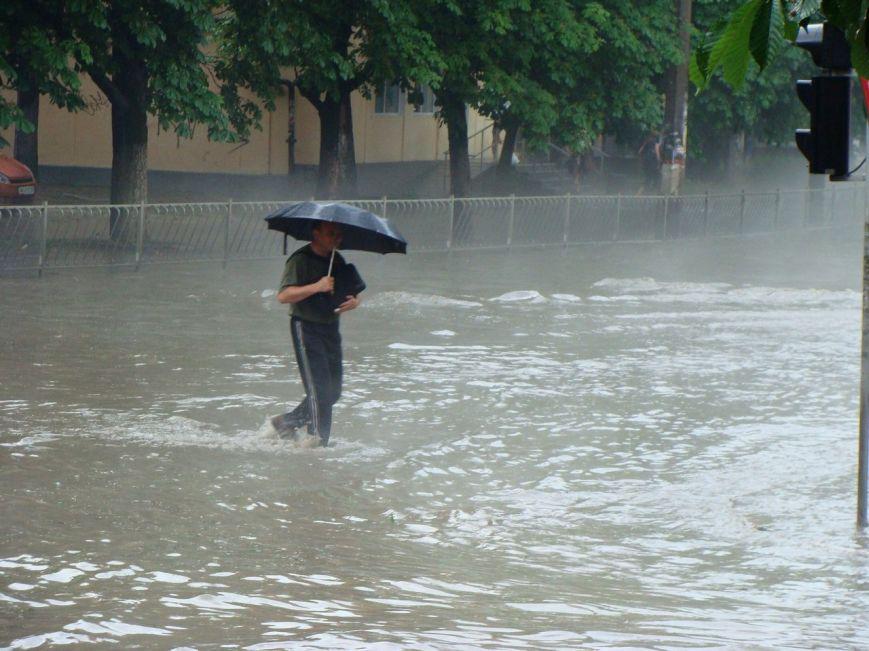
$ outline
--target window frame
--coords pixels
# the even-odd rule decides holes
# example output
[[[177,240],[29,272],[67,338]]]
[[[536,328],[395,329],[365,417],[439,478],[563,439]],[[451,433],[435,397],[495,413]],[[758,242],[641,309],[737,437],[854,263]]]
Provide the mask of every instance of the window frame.
[[[374,105],[374,115],[384,117],[395,116],[399,116],[404,112],[405,106],[405,93],[398,83],[381,82],[375,90]],[[383,109],[386,107],[387,91],[395,88],[397,93],[396,102],[396,106],[394,111],[387,111]]]

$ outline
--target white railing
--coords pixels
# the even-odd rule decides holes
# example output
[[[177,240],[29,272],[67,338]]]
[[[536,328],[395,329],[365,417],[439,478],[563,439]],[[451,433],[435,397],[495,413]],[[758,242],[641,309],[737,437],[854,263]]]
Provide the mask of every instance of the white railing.
[[[863,184],[852,184],[831,189],[678,196],[548,196],[349,201],[390,219],[409,241],[409,252],[537,246],[560,246],[589,242],[644,241],[741,235],[799,229],[831,227],[862,223],[867,208]],[[263,217],[286,202],[228,202],[214,203],[111,205],[48,205],[21,207],[0,207],[0,270],[69,268],[120,265],[137,267],[147,264],[206,260],[215,261],[251,260],[282,255],[281,235],[266,229]]]

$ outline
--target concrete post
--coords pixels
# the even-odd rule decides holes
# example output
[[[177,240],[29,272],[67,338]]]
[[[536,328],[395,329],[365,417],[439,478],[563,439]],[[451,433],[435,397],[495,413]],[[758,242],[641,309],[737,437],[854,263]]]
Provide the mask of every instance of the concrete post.
[[[616,210],[615,227],[613,237],[613,241],[617,241],[620,239],[621,223],[622,201],[622,196],[620,192],[616,199]]]
[[[710,193],[708,188],[705,193],[704,201],[703,224],[703,233],[704,239],[708,234],[709,215],[710,199]]]
[[[446,245],[447,250],[451,249],[454,225],[455,215],[455,196],[451,194],[450,198],[449,211],[449,227]]]
[[[224,245],[223,266],[224,270],[227,266],[229,257],[231,221],[233,214],[233,201],[231,198],[228,202],[224,223]]]
[[[135,270],[139,271],[140,263],[143,251],[145,214],[145,203],[143,200],[139,205],[138,216],[137,235],[135,261]]]
[[[509,216],[508,231],[507,244],[508,248],[511,248],[514,234],[515,222],[515,194],[510,194],[510,207]]]
[[[664,198],[664,204],[663,227],[663,231],[661,239],[663,241],[667,239],[668,228],[669,214],[669,204],[670,196],[668,193]]]

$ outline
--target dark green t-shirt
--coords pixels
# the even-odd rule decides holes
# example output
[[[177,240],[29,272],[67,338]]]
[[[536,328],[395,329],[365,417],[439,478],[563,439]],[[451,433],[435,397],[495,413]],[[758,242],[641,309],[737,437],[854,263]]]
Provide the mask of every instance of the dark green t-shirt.
[[[287,260],[281,282],[279,291],[290,285],[301,286],[313,283],[326,276],[329,270],[330,256],[319,256],[313,250],[309,244],[294,252]],[[324,307],[323,302],[312,300],[316,295],[290,305],[289,315],[308,321],[319,323],[332,323],[339,320],[339,315]],[[346,264],[344,258],[336,251],[333,267],[333,273],[338,266]]]

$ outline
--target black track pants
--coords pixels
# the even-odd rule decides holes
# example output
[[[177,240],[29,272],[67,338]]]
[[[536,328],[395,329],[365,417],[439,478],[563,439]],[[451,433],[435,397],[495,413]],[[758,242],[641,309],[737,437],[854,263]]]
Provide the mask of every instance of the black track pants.
[[[287,421],[296,423],[300,426],[307,424],[309,434],[319,436],[323,446],[327,445],[330,437],[333,406],[341,396],[342,382],[342,360],[341,339],[337,322],[330,324],[321,324],[303,320],[293,317],[290,323],[291,334],[297,362],[306,393],[306,399],[285,417]]]

